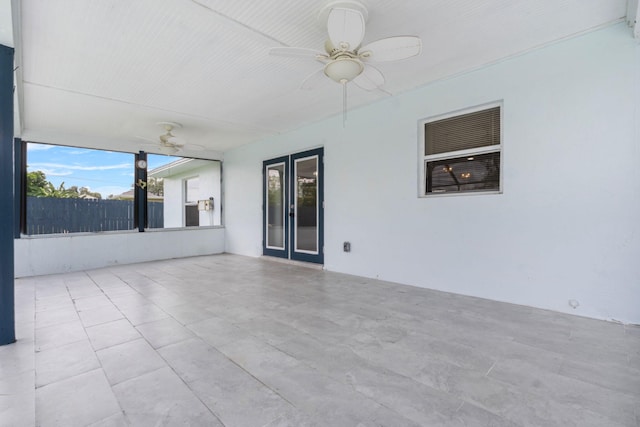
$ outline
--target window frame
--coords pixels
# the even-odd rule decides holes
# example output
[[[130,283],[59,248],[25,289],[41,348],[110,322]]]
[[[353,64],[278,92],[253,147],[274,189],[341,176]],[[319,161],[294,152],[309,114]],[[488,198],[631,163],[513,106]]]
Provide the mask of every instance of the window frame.
[[[420,119],[418,125],[418,198],[449,197],[478,195],[503,194],[504,134],[504,102],[501,100],[482,104]],[[425,130],[425,126],[429,123],[490,109],[499,107],[500,115],[500,144],[434,154],[429,155],[425,154],[426,149]],[[492,153],[500,153],[500,165],[499,186],[499,190],[485,190],[446,192],[426,192],[427,168],[427,162],[448,159]]]

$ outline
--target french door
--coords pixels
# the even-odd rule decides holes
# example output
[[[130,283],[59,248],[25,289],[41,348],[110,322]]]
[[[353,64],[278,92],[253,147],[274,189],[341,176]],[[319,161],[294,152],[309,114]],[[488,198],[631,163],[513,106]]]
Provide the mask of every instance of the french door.
[[[323,148],[321,148],[263,161],[263,254],[266,255],[322,264],[324,260],[323,253],[323,187]]]

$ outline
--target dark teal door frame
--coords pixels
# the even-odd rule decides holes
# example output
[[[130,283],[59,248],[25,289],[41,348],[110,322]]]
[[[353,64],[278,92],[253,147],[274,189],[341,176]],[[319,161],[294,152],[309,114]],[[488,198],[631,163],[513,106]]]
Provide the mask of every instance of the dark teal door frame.
[[[323,264],[324,260],[324,189],[323,148],[319,148],[263,161],[263,255],[278,257],[301,261]]]

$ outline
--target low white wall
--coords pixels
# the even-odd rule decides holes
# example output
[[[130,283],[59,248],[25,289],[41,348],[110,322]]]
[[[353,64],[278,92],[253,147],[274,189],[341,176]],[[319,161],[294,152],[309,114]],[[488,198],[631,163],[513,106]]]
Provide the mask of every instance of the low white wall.
[[[114,265],[202,255],[224,253],[225,228],[195,228],[193,229],[148,231],[141,233],[137,231],[58,235],[20,238],[15,240],[15,277],[23,277],[77,271]]]
[[[259,257],[262,237],[262,160],[318,146],[325,146],[325,269],[599,318],[640,324],[640,130],[640,46],[626,26],[621,24],[566,41],[355,110],[350,111],[345,129],[337,117],[225,153],[226,252]],[[503,194],[418,198],[418,120],[498,100],[504,101]],[[342,252],[342,241],[352,242],[352,252]],[[573,310],[567,300],[576,298],[581,306]]]

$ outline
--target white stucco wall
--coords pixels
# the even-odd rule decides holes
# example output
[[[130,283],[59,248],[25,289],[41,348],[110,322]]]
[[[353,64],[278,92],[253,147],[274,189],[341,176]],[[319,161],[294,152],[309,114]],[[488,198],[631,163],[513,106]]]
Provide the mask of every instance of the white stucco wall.
[[[225,153],[226,252],[260,256],[262,227],[261,161],[318,146],[325,146],[325,269],[599,318],[640,323],[640,185],[638,174],[640,159],[640,46],[626,26],[621,24],[565,41],[350,112],[344,130],[340,116]],[[504,139],[503,194],[418,198],[418,120],[502,99]],[[352,242],[352,252],[342,253],[342,241]],[[576,299],[581,305],[573,310],[567,300]]]
[[[212,161],[208,165],[193,169],[187,172],[164,178],[164,228],[184,227],[184,180],[190,178],[199,177],[199,192],[198,199],[204,200],[214,196],[214,209],[211,211],[199,211],[199,226],[221,225],[221,205],[220,172],[220,162],[216,161]]]
[[[193,229],[148,231],[141,233],[135,231],[121,232],[90,233],[29,237],[15,240],[15,277],[21,277],[60,273],[115,265],[184,257],[224,253],[224,228]]]

